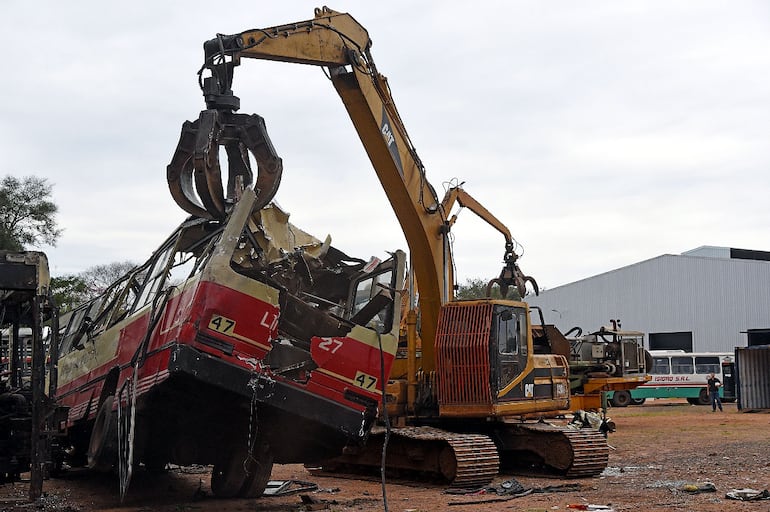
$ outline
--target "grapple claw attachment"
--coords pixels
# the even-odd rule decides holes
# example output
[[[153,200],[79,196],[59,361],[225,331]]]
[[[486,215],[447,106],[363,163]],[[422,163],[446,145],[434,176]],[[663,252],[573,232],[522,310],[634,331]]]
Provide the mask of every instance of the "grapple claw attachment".
[[[188,121],[183,124],[180,140],[167,170],[167,179],[172,197],[183,210],[197,217],[216,219],[225,219],[230,207],[239,199],[243,189],[251,185],[253,178],[249,156],[250,152],[257,163],[258,173],[254,188],[257,196],[256,207],[261,208],[268,204],[276,194],[282,173],[282,161],[276,153],[267,133],[264,121],[259,115],[236,114],[225,110],[211,109],[202,111],[198,120],[192,122]],[[219,158],[220,146],[224,147],[228,162],[228,178],[226,190],[222,182],[222,173]]]
[[[261,208],[267,205],[277,193],[282,173],[282,160],[277,154],[268,135],[264,120],[260,115],[253,114],[249,116],[241,114],[243,121],[238,128],[238,138],[255,157],[258,168],[257,178],[254,187],[256,194],[256,207]],[[251,173],[249,169],[249,184],[251,180]],[[248,165],[248,158],[245,163]]]
[[[501,297],[505,298],[510,287],[514,286],[517,290],[520,298],[523,299],[527,293],[526,284],[530,283],[533,288],[535,295],[539,295],[539,288],[534,278],[523,273],[516,262],[518,256],[511,252],[506,252],[505,264],[498,278],[492,279],[487,285],[486,293],[487,297],[491,297],[492,289],[494,285],[498,285],[500,289]]]
[[[219,158],[219,146],[218,141],[222,128],[219,122],[219,112],[215,110],[206,110],[200,114],[193,161],[194,174],[196,190],[205,209],[214,218],[221,219],[226,216]]]
[[[197,122],[184,121],[179,142],[170,164],[167,167],[167,180],[171,194],[177,204],[185,211],[197,217],[212,218],[200,202],[197,197],[193,180],[193,164],[191,156],[194,151],[197,132]]]

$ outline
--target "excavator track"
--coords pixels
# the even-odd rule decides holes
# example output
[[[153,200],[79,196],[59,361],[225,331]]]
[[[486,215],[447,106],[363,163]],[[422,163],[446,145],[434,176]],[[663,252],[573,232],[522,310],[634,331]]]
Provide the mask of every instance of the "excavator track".
[[[499,472],[499,458],[496,446],[490,437],[482,434],[471,434],[455,433],[432,427],[421,427],[400,427],[391,429],[387,447],[386,470],[391,475],[412,477],[418,475],[423,478],[437,479],[449,483],[452,488],[477,488],[488,484]],[[365,447],[356,449],[323,464],[323,469],[327,471],[366,472],[381,466],[382,447],[385,441],[386,432],[384,428],[375,427],[372,431]]]
[[[501,456],[503,460],[503,467],[520,467],[527,464],[540,466],[569,478],[578,478],[595,476],[603,472],[608,463],[609,449],[605,436],[596,430],[589,428],[577,429],[545,423],[525,423],[517,424],[507,423],[504,429],[497,432],[496,439],[501,447]]]
[[[577,430],[563,429],[562,434],[568,438],[573,448],[573,461],[564,476],[571,478],[589,477],[598,475],[604,471],[608,463],[609,448],[603,435],[596,431],[585,429]]]

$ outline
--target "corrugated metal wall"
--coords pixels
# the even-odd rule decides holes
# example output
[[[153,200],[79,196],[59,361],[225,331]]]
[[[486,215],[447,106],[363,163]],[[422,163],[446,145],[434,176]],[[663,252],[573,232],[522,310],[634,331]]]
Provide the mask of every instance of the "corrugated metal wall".
[[[624,328],[642,331],[646,333],[693,332],[693,351],[732,352],[736,346],[747,346],[746,329],[770,328],[770,262],[693,256],[664,255],[569,284],[544,291],[540,297],[526,296],[527,303],[542,307],[547,323],[554,323],[564,332],[577,325],[587,332],[609,324],[609,319],[620,319]]]
[[[702,246],[695,249],[683,252],[682,255],[687,256],[696,256],[718,258],[723,258],[727,259],[730,258],[731,250],[729,247],[706,246]]]
[[[760,409],[770,409],[770,346],[760,346],[762,347],[736,348],[736,364],[738,400],[738,408],[743,411],[748,411]]]

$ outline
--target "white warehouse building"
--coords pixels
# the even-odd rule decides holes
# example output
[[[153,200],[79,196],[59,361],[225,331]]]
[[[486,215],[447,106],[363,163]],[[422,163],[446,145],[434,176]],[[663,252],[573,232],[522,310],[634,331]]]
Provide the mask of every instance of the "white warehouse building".
[[[575,282],[543,291],[539,296],[528,295],[525,300],[532,306],[540,306],[546,323],[555,325],[564,333],[575,327],[580,327],[584,333],[593,332],[615,320],[625,329],[645,332],[645,348],[652,350],[675,349],[696,352],[732,352],[735,347],[770,344],[770,252],[710,246],[704,246],[678,255],[663,255]]]

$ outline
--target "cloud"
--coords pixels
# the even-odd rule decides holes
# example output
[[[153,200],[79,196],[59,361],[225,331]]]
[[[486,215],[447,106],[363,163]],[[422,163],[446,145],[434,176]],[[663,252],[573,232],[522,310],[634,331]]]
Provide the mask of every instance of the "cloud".
[[[457,1],[363,3],[343,1],[334,8],[350,12],[370,32],[377,67],[387,78],[412,140],[437,191],[454,178],[501,219],[525,248],[522,268],[550,287],[665,253],[676,253],[704,244],[762,248],[770,214],[762,193],[769,189],[770,64],[767,4],[760,1],[659,3],[494,1],[471,7]],[[0,29],[7,70],[0,84],[0,134],[6,174],[43,176],[52,181],[64,234],[56,248],[46,248],[55,274],[119,260],[147,258],[184,217],[167,192],[164,175],[184,120],[195,118],[204,106],[197,83],[203,40],[224,33],[312,18],[315,2],[256,3],[234,0],[219,10],[206,1],[187,1],[183,7],[144,0],[109,7],[92,0],[74,3],[6,1]],[[355,131],[333,87],[317,67],[249,60],[236,69],[235,91],[242,99],[242,112],[262,114],[286,169],[278,198],[295,223],[319,237],[331,233],[336,246],[354,256],[379,255],[405,245],[402,233]],[[502,236],[465,211],[453,230],[458,279],[496,276],[502,263]]]

